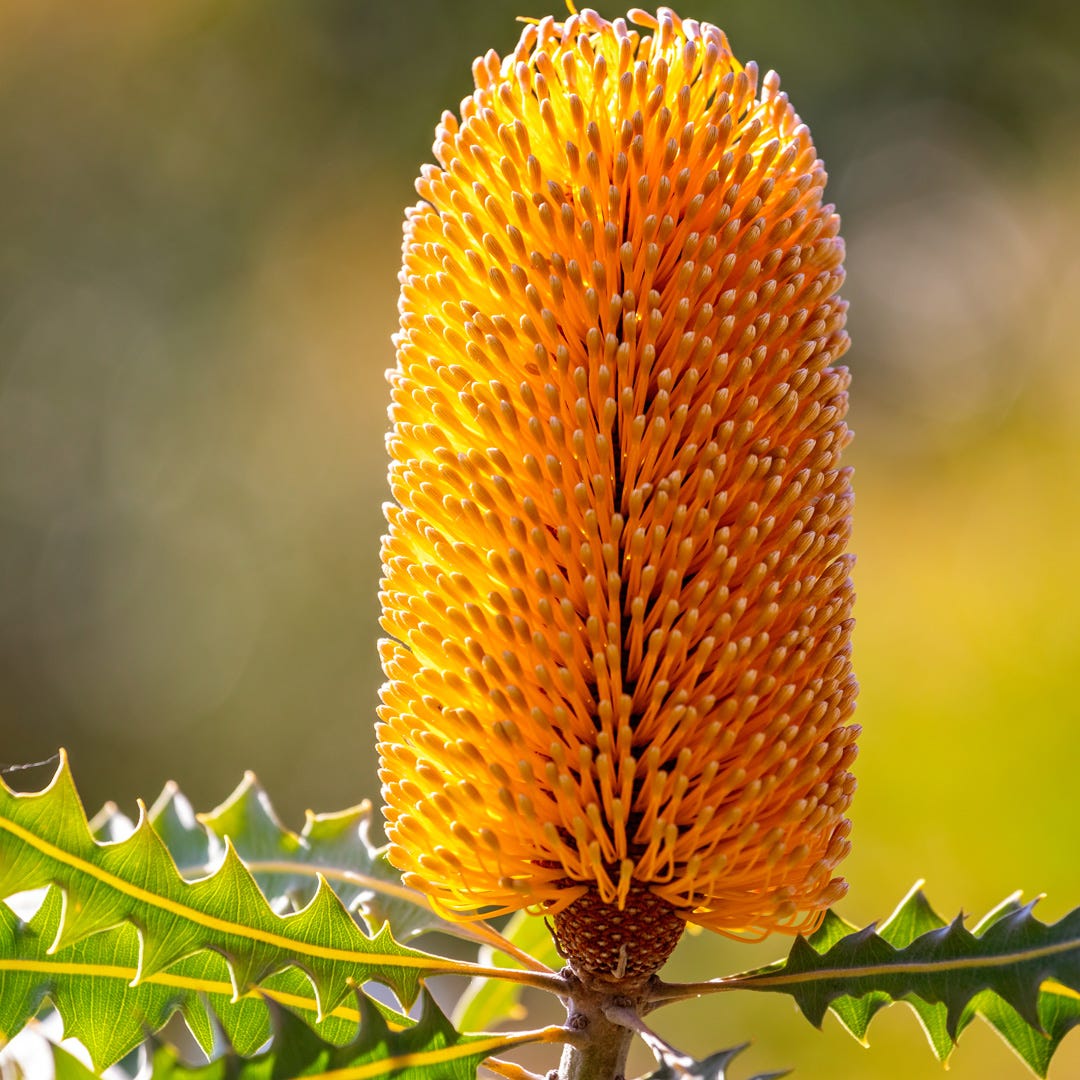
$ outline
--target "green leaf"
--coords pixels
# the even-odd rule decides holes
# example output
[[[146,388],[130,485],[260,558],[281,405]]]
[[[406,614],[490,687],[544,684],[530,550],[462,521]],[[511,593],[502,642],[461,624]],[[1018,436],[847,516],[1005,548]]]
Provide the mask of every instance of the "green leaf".
[[[851,1033],[863,1041],[873,1015],[886,1004],[903,1000],[915,1010],[939,1059],[946,1060],[959,1035],[975,1016],[984,1016],[1036,1075],[1045,1077],[1051,1058],[1066,1033],[1080,1022],[1080,908],[1050,926],[1033,916],[1034,903],[1022,905],[1012,896],[969,931],[960,916],[948,924],[935,912],[917,885],[880,929],[872,926],[857,931],[830,911],[819,931],[808,939],[797,938],[787,960],[722,982],[725,987],[790,994],[810,1021],[819,1027],[827,1010],[832,1010]]]
[[[95,1073],[89,1070],[84,1064],[63,1048],[54,1044],[49,1044],[53,1058],[55,1080],[97,1080]]]
[[[481,1062],[492,1054],[534,1042],[553,1042],[561,1029],[551,1028],[511,1035],[462,1035],[453,1027],[428,993],[423,991],[421,1017],[415,1025],[403,1031],[393,1031],[362,995],[357,998],[362,1017],[357,1039],[344,1046],[334,1046],[319,1038],[309,1027],[289,1011],[273,1005],[274,1038],[268,1051],[246,1059],[232,1052],[204,1066],[193,1067],[183,1064],[169,1047],[158,1047],[153,1059],[153,1080],[281,1080],[304,1077],[333,1077],[337,1080],[373,1080],[392,1076],[397,1080],[473,1080]]]
[[[661,1067],[641,1080],[730,1080],[728,1068],[734,1059],[747,1048],[749,1044],[743,1044],[736,1047],[715,1053],[701,1060],[692,1060],[680,1054],[665,1052],[661,1054]],[[788,1075],[788,1070],[755,1075],[749,1080],[777,1080],[781,1077]]]
[[[400,873],[384,864],[369,837],[371,810],[369,801],[335,814],[307,814],[303,831],[298,834],[286,828],[278,818],[268,796],[250,771],[229,798],[212,812],[197,817],[211,837],[212,857],[218,855],[228,837],[268,898],[287,898],[295,911],[307,905],[315,893],[318,872],[328,880],[347,909],[366,912],[373,930],[389,920],[393,932],[403,940],[428,928],[427,924],[440,922],[419,894],[400,885]],[[369,906],[379,885],[397,893],[391,920],[377,907],[373,914]]]
[[[11,1037],[38,1011],[46,994],[64,1020],[65,1034],[81,1040],[98,1069],[118,1060],[143,1041],[148,1030],[159,1030],[174,1012],[179,1010],[205,1052],[213,1052],[215,1019],[232,1044],[247,1054],[256,1051],[271,1034],[265,998],[291,1006],[330,1041],[342,1043],[354,1038],[361,1015],[348,999],[320,1021],[310,982],[295,966],[276,973],[244,997],[235,1000],[226,962],[220,955],[204,950],[132,986],[138,967],[139,938],[133,926],[124,924],[55,951],[48,951],[60,928],[63,906],[62,891],[50,887],[40,908],[28,922],[21,922],[6,905],[0,905],[0,1031]],[[400,1027],[411,1025],[409,1018],[379,1005],[387,1021]]]
[[[482,977],[472,979],[459,999],[453,1014],[454,1023],[460,1028],[468,1030],[486,1030],[508,1020],[524,1019],[525,1011],[520,1002],[522,988],[520,984]],[[544,919],[524,911],[519,911],[509,921],[503,930],[504,937],[524,952],[547,965],[554,966],[559,960],[552,936]],[[521,968],[521,964],[500,951],[488,946],[482,946],[478,960],[481,964],[509,968]]]
[[[399,872],[386,859],[386,847],[375,847],[370,838],[372,811],[369,801],[337,813],[319,814],[308,811],[302,832],[296,834],[280,821],[267,794],[250,771],[221,805],[208,813],[196,814],[176,784],[169,782],[150,809],[148,818],[186,879],[201,878],[221,864],[228,840],[254,877],[257,884],[278,914],[302,909],[313,898],[321,875],[346,907],[372,933],[388,922],[395,939],[404,943],[424,932],[437,931],[476,940],[485,937],[468,924],[451,924],[436,914],[423,894],[402,884]],[[134,824],[109,803],[90,822],[96,839],[115,840],[128,836]]]
[[[20,922],[4,904],[0,950],[0,1031],[8,1038],[38,1012],[47,996],[56,1002],[69,1032],[87,1042],[96,1066],[109,1065],[179,1008],[204,1046],[213,1038],[207,1011],[192,1006],[193,994],[205,994],[238,1047],[253,1049],[266,1034],[265,1005],[245,996],[256,984],[299,1007],[314,1005],[314,1016],[331,1026],[332,1037],[351,1037],[356,1028],[333,1027],[333,1015],[350,1008],[355,986],[374,979],[390,987],[406,1007],[416,999],[422,977],[436,973],[479,974],[486,969],[433,956],[399,945],[385,926],[374,938],[365,934],[322,878],[304,910],[285,916],[275,914],[229,841],[220,865],[211,875],[187,882],[145,813],[127,838],[103,844],[94,839],[64,758],[53,780],[43,792],[18,795],[0,783],[0,898],[54,884],[60,888],[29,923]]]

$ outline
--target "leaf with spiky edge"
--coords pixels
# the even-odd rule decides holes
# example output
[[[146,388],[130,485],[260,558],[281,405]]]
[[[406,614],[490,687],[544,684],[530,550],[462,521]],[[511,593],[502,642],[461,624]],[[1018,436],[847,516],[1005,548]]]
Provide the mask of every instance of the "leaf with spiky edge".
[[[205,876],[220,864],[229,841],[252,874],[261,891],[279,914],[302,909],[313,899],[321,875],[346,907],[372,933],[388,922],[395,939],[403,943],[425,932],[438,931],[477,940],[486,936],[467,925],[451,924],[438,915],[422,893],[401,884],[400,873],[386,860],[386,847],[375,847],[370,838],[372,808],[368,801],[339,812],[318,814],[308,811],[302,832],[293,832],[279,820],[268,795],[250,771],[232,793],[215,810],[197,815],[175,782],[168,783],[149,811],[149,820],[171,854],[181,874],[189,880]],[[117,840],[129,834],[134,824],[109,803],[90,822],[96,839]]]
[[[935,912],[917,885],[879,930],[874,925],[856,931],[831,911],[815,936],[796,939],[787,960],[722,981],[715,986],[790,994],[811,1023],[818,1027],[830,1008],[854,1036],[863,1041],[873,1015],[886,1004],[903,1000],[916,1011],[938,1058],[946,1060],[959,1035],[975,1016],[984,1016],[1035,1074],[1044,1078],[1053,1054],[1065,1034],[1080,1022],[1080,908],[1053,924],[1044,924],[1032,914],[1036,901],[1022,905],[1012,896],[969,931],[960,916],[948,924]]]
[[[990,1023],[1024,1062],[1040,1076],[1046,1075],[1052,1056],[1068,1031],[1080,1021],[1080,995],[1045,982],[1040,990],[1038,1005],[1040,1028],[1034,1028],[997,994],[987,990],[976,994],[964,1009],[956,1026],[957,1037],[978,1015]],[[930,906],[918,882],[894,912],[878,929],[878,935],[898,949],[907,946],[922,934],[946,928],[946,921]],[[889,994],[879,991],[857,998],[842,996],[832,1001],[828,1007],[856,1039],[865,1044],[870,1021],[879,1009],[891,1003]],[[930,1003],[913,994],[902,999],[915,1011],[938,1060],[946,1063],[957,1045],[948,1032],[946,1006],[943,1002]],[[841,938],[857,930],[830,910],[821,928],[808,940],[817,952],[824,952]],[[1014,894],[987,914],[971,931],[977,938],[995,922],[1022,909],[1018,894]]]
[[[297,968],[287,968],[267,978],[257,990],[235,1000],[224,957],[209,951],[199,952],[132,986],[138,967],[139,942],[135,928],[126,923],[50,953],[49,947],[59,933],[64,899],[59,889],[50,887],[38,911],[26,923],[18,919],[5,904],[0,904],[0,1032],[11,1038],[40,1010],[47,998],[59,1012],[67,1036],[78,1038],[87,1049],[99,1070],[120,1059],[145,1040],[147,1031],[157,1031],[178,1010],[208,1056],[214,1047],[214,1023],[218,1023],[231,1044],[244,1053],[254,1053],[271,1035],[266,999],[294,1008],[323,1038],[339,1044],[354,1039],[361,1016],[349,1000],[319,1021],[310,982]],[[376,1005],[389,1023],[397,1027],[409,1026],[413,1021],[381,1004]]]
[[[481,1062],[490,1055],[530,1043],[559,1041],[564,1032],[557,1027],[506,1035],[458,1033],[425,990],[420,1019],[408,1030],[394,1032],[362,996],[357,1000],[362,1016],[358,1037],[344,1047],[326,1043],[290,1011],[272,1005],[274,1037],[267,1051],[248,1059],[231,1052],[204,1066],[189,1066],[180,1061],[171,1047],[159,1046],[153,1056],[153,1080],[285,1080],[323,1077],[338,1080],[373,1080],[392,1076],[397,1080],[473,1080]]]
[[[681,1056],[661,1055],[669,1059],[661,1061],[660,1067],[641,1080],[729,1080],[728,1069],[734,1059],[749,1047],[748,1042],[738,1046],[712,1054],[702,1060],[692,1060]],[[775,1080],[788,1075],[789,1070],[754,1075],[750,1080]]]
[[[400,941],[442,924],[420,895],[402,887],[397,870],[386,872],[370,839],[371,805],[368,801],[334,814],[314,814],[308,810],[302,833],[295,833],[281,823],[268,796],[250,771],[235,791],[215,810],[197,816],[211,838],[212,855],[218,854],[228,836],[268,897],[288,899],[295,911],[309,903],[316,886],[316,871],[326,877],[347,909],[364,913],[372,930],[387,922]],[[385,904],[373,903],[378,888],[393,889],[397,903],[387,918]]]
[[[169,780],[147,813],[155,831],[160,836],[182,875],[188,879],[202,877],[213,869],[212,842],[209,832],[200,822],[194,808],[175,782]],[[273,902],[277,897],[264,889],[267,898]]]
[[[473,975],[489,970],[498,977],[522,976],[436,957],[399,945],[385,926],[376,937],[366,936],[323,880],[307,907],[294,915],[276,915],[229,843],[220,867],[211,875],[189,883],[182,876],[141,806],[139,823],[125,840],[103,844],[94,840],[64,756],[52,782],[42,792],[18,795],[0,783],[0,897],[56,883],[64,893],[62,911],[50,953],[74,946],[100,933],[128,925],[136,930],[138,951],[133,983],[146,982],[188,959],[207,964],[207,949],[225,958],[228,980],[236,996],[291,967],[299,968],[310,980],[320,1018],[334,1012],[350,994],[354,985],[372,980],[386,984],[407,1007],[416,999],[423,976],[441,973]],[[41,1001],[26,1004],[36,1011]]]

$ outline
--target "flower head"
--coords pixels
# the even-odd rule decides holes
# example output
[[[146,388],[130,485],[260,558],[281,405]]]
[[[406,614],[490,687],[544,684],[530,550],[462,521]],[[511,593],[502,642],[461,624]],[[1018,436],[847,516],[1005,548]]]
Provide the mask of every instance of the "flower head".
[[[392,495],[383,555],[384,684],[379,735],[390,858],[408,880],[458,918],[530,907],[554,915],[558,944],[585,970],[614,977],[655,970],[688,920],[733,935],[806,930],[845,889],[833,871],[847,851],[856,686],[850,668],[850,471],[841,467],[848,372],[835,364],[847,347],[838,218],[822,201],[826,173],[776,77],[734,60],[722,31],[663,10],[609,23],[590,10],[526,26],[513,55],[475,61],[475,92],[442,121],[406,224],[389,442]]]

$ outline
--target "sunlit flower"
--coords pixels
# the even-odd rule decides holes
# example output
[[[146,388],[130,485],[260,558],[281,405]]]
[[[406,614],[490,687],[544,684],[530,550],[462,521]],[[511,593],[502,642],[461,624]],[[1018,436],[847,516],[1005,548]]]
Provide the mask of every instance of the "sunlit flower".
[[[437,128],[435,159],[416,184],[422,201],[407,212],[391,414],[389,531],[384,543],[382,724],[378,728],[391,861],[454,918],[529,908],[552,915],[558,944],[579,970],[614,977],[648,974],[670,953],[686,920],[741,937],[809,929],[846,888],[833,872],[848,849],[856,687],[850,667],[850,472],[841,467],[848,372],[835,364],[847,347],[838,216],[821,202],[826,173],[776,77],[734,60],[722,31],[663,10],[609,23],[590,11],[527,25],[513,54],[475,61],[475,92]]]

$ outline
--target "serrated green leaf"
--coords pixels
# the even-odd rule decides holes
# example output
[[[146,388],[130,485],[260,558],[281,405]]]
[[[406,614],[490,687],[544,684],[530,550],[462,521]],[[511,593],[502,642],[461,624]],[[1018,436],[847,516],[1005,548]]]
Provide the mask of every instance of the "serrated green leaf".
[[[319,1038],[310,1028],[289,1011],[273,1005],[274,1037],[268,1050],[250,1059],[230,1053],[204,1066],[193,1067],[183,1064],[169,1047],[159,1047],[153,1058],[153,1080],[279,1080],[322,1077],[335,1080],[373,1080],[392,1076],[398,1080],[473,1080],[480,1063],[490,1055],[530,1043],[556,1041],[562,1029],[552,1028],[510,1035],[464,1034],[458,1032],[424,990],[420,1020],[408,1030],[394,1032],[361,994],[357,999],[362,1018],[357,1039],[345,1046],[334,1046]]]
[[[0,783],[0,897],[56,883],[63,893],[63,904],[46,909],[40,919],[54,919],[48,934],[39,932],[35,948],[48,956],[35,967],[26,956],[28,925],[4,918],[8,930],[0,956],[0,973],[9,984],[3,992],[3,1031],[10,1035],[39,1010],[46,995],[53,997],[56,955],[71,957],[70,1002],[64,1020],[75,1035],[84,1022],[96,1064],[107,1065],[128,1050],[132,1033],[94,1018],[94,997],[107,985],[106,998],[115,999],[127,981],[139,988],[189,979],[188,991],[241,998],[239,1012],[223,1011],[222,1020],[238,1043],[250,1046],[255,1023],[240,1020],[245,992],[256,985],[315,1001],[317,1016],[328,1017],[349,1000],[354,986],[372,979],[388,985],[407,1006],[418,996],[421,978],[435,973],[477,974],[490,970],[433,956],[399,945],[385,926],[374,938],[365,934],[323,880],[304,910],[284,917],[274,913],[230,842],[220,866],[211,876],[185,881],[145,813],[127,839],[104,844],[94,840],[64,758],[51,784],[39,794],[16,794]],[[188,999],[174,985],[172,998],[151,997],[131,1011],[141,1029],[155,1028]],[[207,1014],[188,1009],[185,1013],[198,1038],[209,1039]]]
[[[720,1051],[700,1060],[692,1060],[683,1056],[662,1055],[667,1058],[661,1061],[660,1067],[641,1080],[730,1080],[728,1069],[734,1059],[748,1047],[748,1043],[729,1049]],[[775,1080],[788,1075],[788,1070],[759,1074],[748,1080]]]
[[[969,931],[960,917],[947,925],[916,887],[883,926],[854,930],[830,912],[820,931],[809,939],[797,938],[787,960],[722,982],[727,987],[789,994],[816,1027],[830,1009],[857,1038],[863,1039],[873,1015],[886,1004],[903,1000],[915,1010],[939,1059],[946,1060],[962,1030],[977,1016],[984,1016],[1037,1076],[1044,1077],[1055,1049],[1066,1033],[1080,1022],[1080,908],[1050,926],[1033,916],[1034,902],[1023,906],[1012,896]]]
[[[327,1040],[342,1044],[354,1038],[361,1015],[349,1000],[319,1022],[310,982],[297,968],[288,968],[267,978],[257,991],[235,1000],[225,959],[213,952],[199,952],[133,986],[138,964],[138,934],[128,923],[53,952],[48,951],[61,922],[63,902],[61,891],[51,887],[39,909],[27,923],[18,919],[6,905],[0,906],[0,1032],[12,1037],[49,997],[64,1021],[65,1035],[78,1038],[86,1047],[98,1069],[118,1060],[143,1041],[148,1030],[159,1030],[173,1013],[179,1010],[206,1053],[212,1052],[215,1018],[231,1043],[243,1053],[253,1053],[271,1034],[265,998],[296,1009]],[[378,1005],[389,1023],[401,1027],[411,1025],[409,1018]]]
[[[281,914],[302,909],[313,896],[321,876],[365,929],[375,933],[387,922],[396,941],[406,942],[423,933],[435,931],[499,949],[507,956],[508,943],[484,920],[453,924],[438,915],[423,894],[402,884],[399,873],[388,861],[385,847],[375,847],[370,840],[371,808],[367,802],[338,813],[316,814],[308,810],[303,831],[295,834],[279,821],[268,796],[250,772],[220,807],[206,814],[197,814],[175,784],[170,782],[149,810],[148,818],[186,879],[205,877],[221,863],[228,840],[244,862],[274,910]],[[110,841],[125,839],[135,826],[114,804],[106,804],[89,824],[96,839]],[[526,963],[522,966],[545,970],[544,965]]]
[[[1080,1022],[1080,993],[1053,982],[1045,982],[1040,988],[1038,1004],[1039,1028],[1034,1028],[1023,1020],[1012,1007],[995,994],[985,992],[976,996],[965,1011],[965,1020],[970,1020],[968,1012],[979,1015],[989,1022],[1020,1058],[1040,1076],[1045,1076],[1054,1053],[1065,1035]],[[973,933],[980,935],[993,923],[1022,910],[1018,892],[990,912],[975,926]]]
[[[209,834],[211,860],[218,857],[227,836],[265,893],[272,900],[287,899],[294,911],[307,905],[316,891],[319,873],[326,879],[348,910],[361,913],[373,932],[388,922],[396,939],[403,941],[430,930],[457,930],[434,912],[422,894],[401,885],[400,874],[385,858],[385,849],[376,847],[370,840],[371,805],[368,801],[331,815],[308,812],[302,833],[294,833],[281,823],[266,792],[250,771],[234,792],[217,809],[196,818]]]
[[[371,805],[367,801],[347,810],[325,814],[308,813],[301,833],[292,832],[278,819],[269,797],[250,771],[220,806],[206,814],[197,814],[175,783],[169,782],[147,813],[183,877],[192,880],[205,876],[220,865],[228,840],[253,875],[258,886],[278,914],[301,909],[313,898],[321,875],[349,911],[372,933],[388,923],[396,940],[404,943],[423,933],[437,931],[474,941],[498,944],[498,936],[485,924],[454,924],[438,916],[422,893],[402,885],[399,872],[386,859],[386,847],[376,847],[371,840]],[[114,841],[129,836],[135,825],[112,804],[106,804],[89,823],[96,840]]]
[[[520,1003],[522,988],[519,984],[478,977],[472,979],[459,999],[453,1014],[454,1023],[460,1028],[467,1030],[486,1030],[508,1020],[521,1020],[526,1013]],[[559,962],[553,939],[545,920],[525,911],[520,911],[511,918],[503,930],[503,936],[515,946],[546,965],[553,966]],[[522,967],[513,958],[489,946],[483,946],[479,958],[481,964],[510,968]]]
[[[399,872],[387,860],[386,847],[375,847],[371,841],[371,806],[367,801],[344,811],[322,815],[308,811],[302,832],[292,833],[278,818],[267,794],[251,772],[218,808],[206,814],[196,814],[176,785],[170,782],[149,811],[150,822],[165,843],[184,878],[192,879],[204,876],[219,865],[228,840],[277,912],[297,911],[311,901],[321,875],[345,905],[369,932],[376,932],[387,922],[396,941],[405,942],[423,933],[436,931],[496,949],[503,956],[517,956],[521,967],[547,972],[548,967],[515,947],[483,920],[452,924],[437,914],[423,894],[402,884]],[[123,839],[135,826],[110,803],[90,823],[97,839]]]
[[[149,818],[185,878],[192,879],[204,876],[219,865],[228,840],[278,913],[298,910],[311,901],[321,876],[365,928],[375,933],[387,922],[396,941],[404,942],[433,930],[493,948],[506,956],[516,955],[524,967],[546,972],[547,966],[517,949],[484,920],[453,924],[436,913],[423,893],[402,884],[399,871],[387,861],[386,846],[377,847],[371,842],[371,805],[367,801],[341,812],[317,814],[307,810],[303,831],[294,834],[278,819],[268,795],[251,772],[216,810],[197,815],[176,785],[170,781],[149,811]],[[121,839],[130,834],[134,825],[109,804],[93,820],[103,839]]]
[[[184,878],[203,877],[211,868],[211,839],[207,831],[200,823],[191,803],[176,784],[170,780],[148,811],[149,819],[155,831],[161,838]],[[268,898],[273,899],[272,894],[267,893]]]
[[[877,932],[882,939],[897,948],[907,946],[918,936],[945,925],[916,885]],[[831,1002],[829,1008],[856,1039],[865,1045],[867,1031],[874,1014],[893,1001],[887,993],[880,991],[857,997],[842,995]],[[946,1008],[942,1003],[931,1004],[914,995],[908,995],[904,1000],[916,1013],[939,1061],[946,1061],[955,1045],[946,1028]],[[824,953],[844,937],[856,932],[857,928],[829,910],[818,931],[808,939],[815,951]]]

